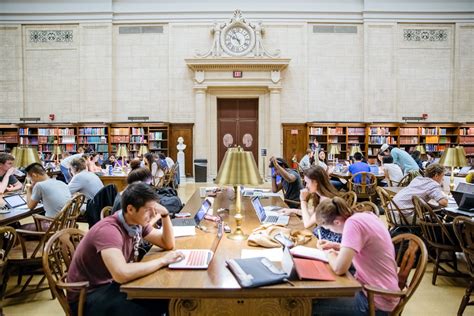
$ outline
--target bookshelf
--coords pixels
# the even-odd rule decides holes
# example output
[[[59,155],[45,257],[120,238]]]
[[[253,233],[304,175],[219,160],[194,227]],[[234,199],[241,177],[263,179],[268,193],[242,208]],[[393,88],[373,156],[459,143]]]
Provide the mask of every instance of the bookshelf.
[[[12,149],[18,145],[19,138],[18,133],[18,128],[17,126],[9,125],[0,125],[0,152],[3,152],[7,150],[11,151]]]
[[[148,149],[149,147],[150,152],[158,154],[162,152],[165,156],[169,156],[169,126],[166,124],[153,124],[155,125],[150,125],[148,133],[149,140],[149,144]]]
[[[448,148],[452,145],[458,144],[458,127],[454,125],[449,125],[433,126],[429,125],[419,127],[420,144],[425,148],[426,152],[441,152]]]
[[[367,134],[367,151],[363,152],[370,158],[375,158],[379,153],[381,145],[386,143],[390,145],[394,145],[398,144],[398,125],[394,124],[383,124],[377,125],[370,125],[366,127]]]
[[[105,160],[108,158],[109,154],[108,128],[107,125],[81,125],[77,127],[77,145],[86,149],[88,148],[96,152],[103,154]]]
[[[458,136],[459,137],[458,141],[459,145],[464,147],[467,156],[471,164],[473,163],[474,157],[474,127],[472,126],[468,126],[464,125],[459,127]]]

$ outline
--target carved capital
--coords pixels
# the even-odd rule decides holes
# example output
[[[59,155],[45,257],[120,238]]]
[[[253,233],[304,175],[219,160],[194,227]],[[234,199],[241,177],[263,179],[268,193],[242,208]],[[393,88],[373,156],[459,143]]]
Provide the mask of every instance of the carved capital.
[[[281,79],[281,74],[280,70],[272,70],[271,73],[271,79],[273,83],[278,83]]]
[[[204,82],[205,78],[205,72],[202,70],[196,70],[195,73],[195,78],[194,78],[196,82],[196,83],[200,84]]]

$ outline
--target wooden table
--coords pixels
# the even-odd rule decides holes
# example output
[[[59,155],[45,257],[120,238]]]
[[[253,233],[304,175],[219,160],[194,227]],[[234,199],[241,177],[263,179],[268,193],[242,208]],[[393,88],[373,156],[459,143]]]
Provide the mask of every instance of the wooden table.
[[[20,208],[10,209],[10,212],[5,214],[0,214],[0,226],[3,226],[11,224],[28,217],[34,214],[37,214],[43,212],[43,206],[41,205],[42,206],[38,206],[34,209],[24,208]],[[3,199],[3,195],[0,195],[0,199],[4,200]]]
[[[312,299],[345,296],[353,296],[356,291],[360,290],[361,286],[352,276],[337,276],[335,281],[330,282],[316,281],[294,281],[295,287],[288,284],[283,284],[252,289],[242,289],[232,274],[226,267],[226,260],[240,257],[242,248],[259,249],[247,246],[247,241],[234,241],[223,236],[208,270],[170,270],[166,268],[134,281],[122,285],[121,290],[126,293],[129,298],[154,298],[171,299],[170,306],[170,315],[212,315],[216,314],[239,315],[260,315],[264,314],[285,315],[310,315],[312,307]],[[216,223],[204,221],[209,232],[197,231],[197,236],[176,238],[176,249],[191,248],[210,248],[216,237]],[[249,199],[242,197],[243,228],[245,233],[249,234],[252,230],[260,225]],[[233,192],[229,189],[217,194],[212,206],[214,211],[220,208],[234,209]],[[194,214],[200,206],[202,201],[198,189],[187,203],[183,211]],[[285,205],[279,197],[274,197],[261,200],[264,205]],[[302,222],[296,217],[292,217],[288,227],[302,229]],[[154,247],[144,260],[158,257],[164,254]],[[236,224],[232,216],[223,219],[234,229]],[[316,243],[313,238],[312,244]]]
[[[338,178],[342,180],[348,181],[352,176],[353,175],[349,172],[331,172],[330,175],[330,177],[334,177]],[[382,180],[385,178],[385,174],[381,173],[377,174],[375,174],[375,175],[378,180]]]
[[[387,193],[393,197],[394,196],[404,188],[405,187],[396,187],[392,186],[388,186],[386,187],[382,187]]]
[[[112,184],[116,185],[117,189],[119,192],[123,190],[124,190],[127,185],[127,175],[101,175],[99,177],[105,186],[111,184]]]

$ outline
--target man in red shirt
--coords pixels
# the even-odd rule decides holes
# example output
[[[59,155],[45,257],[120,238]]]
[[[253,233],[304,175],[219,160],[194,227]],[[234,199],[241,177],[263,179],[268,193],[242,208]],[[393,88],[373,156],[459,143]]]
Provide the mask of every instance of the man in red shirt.
[[[71,263],[68,275],[68,282],[89,281],[89,289],[84,309],[86,315],[157,315],[167,311],[168,302],[160,300],[127,300],[126,294],[120,292],[120,284],[125,283],[149,274],[169,264],[184,259],[183,255],[178,252],[170,252],[162,257],[144,262],[137,262],[141,238],[165,250],[173,249],[175,244],[172,224],[167,210],[158,203],[159,199],[154,189],[144,183],[132,183],[122,194],[122,210],[98,222],[86,235],[77,248]],[[72,310],[77,312],[78,292],[70,291],[67,296]],[[163,227],[162,232],[151,226],[161,217]]]

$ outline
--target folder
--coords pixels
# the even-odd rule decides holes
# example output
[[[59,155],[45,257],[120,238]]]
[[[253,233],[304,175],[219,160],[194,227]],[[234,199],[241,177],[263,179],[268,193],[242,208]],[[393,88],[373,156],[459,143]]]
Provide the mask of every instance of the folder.
[[[232,259],[226,261],[228,267],[236,278],[241,287],[246,288],[250,288],[287,282],[288,275],[285,272],[278,268],[269,260],[263,257],[256,257],[258,258],[238,259]]]
[[[297,274],[300,280],[310,280],[331,281],[335,281],[336,279],[333,273],[326,264],[320,261],[308,259],[298,258],[293,258]]]

